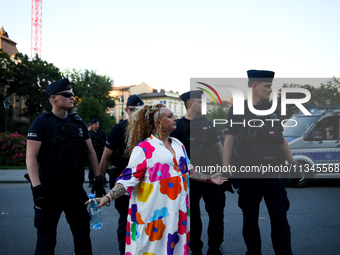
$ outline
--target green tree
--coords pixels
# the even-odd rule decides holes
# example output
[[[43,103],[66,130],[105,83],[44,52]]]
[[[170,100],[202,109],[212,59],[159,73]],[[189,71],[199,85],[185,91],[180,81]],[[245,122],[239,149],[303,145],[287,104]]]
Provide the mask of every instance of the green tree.
[[[101,130],[102,128],[106,133],[108,135],[112,128],[116,123],[116,118],[114,116],[110,116],[110,115],[105,113],[103,118],[102,123],[100,123]]]
[[[303,85],[299,84],[284,84],[283,88],[284,87],[293,88],[304,88],[308,90],[311,94],[311,99],[305,104],[316,105],[340,105],[340,80],[334,77],[324,85],[322,82],[320,87],[315,87],[307,84]],[[303,98],[306,96],[302,93],[288,93],[286,98]],[[291,110],[295,105],[287,105],[287,117],[291,115]],[[281,111],[281,95],[279,92],[278,107]]]
[[[13,61],[9,58],[11,57],[0,48],[0,88],[3,88],[8,85],[13,76]]]
[[[226,121],[228,113],[229,109],[226,109],[228,108],[221,106],[219,106],[209,111],[205,117],[210,120],[213,121],[215,119],[225,119]],[[216,127],[219,133],[221,132],[221,128],[225,125],[216,125]]]
[[[13,60],[7,54],[0,50],[0,90],[4,91],[5,85],[7,89],[6,95],[15,94],[17,98],[22,97],[25,101],[26,106],[23,110],[22,116],[28,117],[31,121],[42,112],[51,110],[51,106],[44,91],[49,84],[63,78],[63,74],[51,63],[41,60],[37,55],[34,59],[30,60],[27,55],[17,54]],[[97,75],[94,71],[77,71],[73,68],[73,72],[66,71],[64,76],[69,78],[74,92],[76,95],[75,101],[77,106],[79,105],[80,109],[85,109],[82,115],[88,121],[94,118],[100,119],[101,125],[103,129],[110,130],[116,120],[105,113],[108,107],[115,107],[114,97],[110,97],[110,92],[112,89],[113,80],[106,76]],[[94,113],[91,112],[92,106],[86,106],[86,99],[91,97],[99,102],[94,105],[99,106]],[[5,111],[0,109],[0,117],[4,117]],[[85,104],[81,107],[80,103],[84,97]],[[1,92],[0,99],[4,99]],[[0,123],[1,127],[5,124]],[[12,116],[10,113],[11,109],[8,116]],[[89,111],[87,114],[87,108]]]
[[[92,96],[88,97],[85,97],[81,98],[81,100],[78,106],[78,115],[87,123],[91,121],[92,119],[96,119],[100,122],[104,115],[104,114],[101,108],[101,106],[98,99],[97,99]]]
[[[78,106],[78,115],[87,123],[91,122],[92,119],[96,119],[98,120],[100,124],[100,128],[102,129],[108,134],[115,123],[115,118],[112,118],[101,109],[102,108],[100,103],[98,99],[91,96],[89,97],[83,97],[80,102]]]
[[[302,85],[298,84],[294,84],[293,83],[289,84],[284,84],[283,87],[286,88],[303,88],[308,90],[311,94],[312,95],[311,98],[306,104],[312,104],[310,105],[317,104],[317,102],[314,96],[313,96],[316,89],[316,88],[310,85],[306,84]],[[286,99],[296,99],[303,98],[306,96],[302,93],[287,93],[286,97],[288,98]],[[296,105],[292,105],[290,104],[286,106],[286,115],[282,117],[287,117],[291,115],[292,113],[291,109]],[[281,90],[279,90],[278,95],[279,93],[278,102],[278,109],[281,114]]]
[[[5,122],[6,116],[6,111],[3,105],[3,101],[5,100],[6,96],[4,96],[4,89],[0,87],[0,104],[1,102],[0,111],[0,119],[3,121],[0,121],[0,132],[5,132],[6,127],[6,120]],[[7,131],[9,132],[13,130],[12,115],[13,117],[13,106],[11,105],[7,113]]]
[[[51,106],[44,91],[47,86],[51,83],[62,78],[62,74],[58,71],[60,70],[52,64],[42,60],[37,55],[34,59],[30,60],[28,56],[20,53],[15,55],[14,62],[15,63],[12,67],[13,75],[7,90],[7,95],[14,93],[19,97],[23,97],[25,100],[26,109],[24,107],[22,116],[30,118],[31,121],[40,113],[46,110],[50,110]]]
[[[317,104],[322,105],[340,105],[340,80],[335,77],[332,78],[332,79],[325,84],[321,84],[321,86],[317,88],[313,94],[314,97],[317,102]]]
[[[110,92],[112,89],[113,80],[109,77],[105,76],[97,75],[96,72],[87,70],[82,71],[78,71],[73,68],[73,71],[67,70],[64,73],[65,76],[69,78],[69,79],[72,84],[73,90],[76,96],[76,100],[79,102],[82,98],[91,96],[98,99],[102,110],[105,111],[107,108],[115,106],[114,98],[110,96]]]
[[[0,132],[4,132],[6,127],[5,128],[6,123],[5,121],[6,115],[6,111],[2,103],[8,95],[5,94],[5,89],[10,83],[14,74],[13,71],[13,66],[14,64],[9,55],[6,53],[0,48],[0,104],[1,102],[0,111],[0,119],[2,120],[0,123]],[[7,125],[8,131],[12,130],[12,123],[13,109],[12,105],[11,105],[7,113]]]

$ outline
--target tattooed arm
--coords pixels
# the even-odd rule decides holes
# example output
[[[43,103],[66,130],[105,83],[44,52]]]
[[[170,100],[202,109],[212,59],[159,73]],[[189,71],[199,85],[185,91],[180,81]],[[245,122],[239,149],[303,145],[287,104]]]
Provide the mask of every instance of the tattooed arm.
[[[99,203],[99,207],[103,207],[102,206],[107,204],[112,201],[120,197],[126,193],[126,189],[124,188],[122,184],[118,183],[116,183],[112,190],[105,196],[100,198],[96,198],[96,199]],[[88,203],[87,201],[86,204]]]
[[[208,175],[198,172],[194,173],[196,174],[190,175],[190,178],[196,181],[212,183],[219,185],[223,184],[224,182],[228,180],[227,178],[223,177],[220,176],[222,175],[221,173],[217,173],[213,175]]]
[[[116,183],[112,190],[107,194],[111,197],[112,200],[114,200],[118,198],[126,193],[126,190],[122,184],[118,183]]]
[[[190,178],[196,181],[206,181],[206,180],[208,176],[208,175],[198,172],[194,173],[196,174],[190,175]]]

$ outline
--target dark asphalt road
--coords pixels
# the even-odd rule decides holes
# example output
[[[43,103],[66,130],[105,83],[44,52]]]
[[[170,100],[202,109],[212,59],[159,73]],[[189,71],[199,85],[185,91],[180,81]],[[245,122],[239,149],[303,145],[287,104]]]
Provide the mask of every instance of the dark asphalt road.
[[[291,227],[293,254],[320,255],[327,255],[340,254],[340,180],[331,181],[312,181],[309,187],[300,189],[287,188],[288,194],[291,204],[288,216]],[[35,249],[36,233],[33,223],[33,203],[29,183],[12,183],[6,184],[0,183],[0,237],[1,243],[0,254],[7,255],[22,255],[33,254]],[[238,255],[245,254],[245,247],[242,236],[242,214],[237,205],[238,195],[227,193],[227,205],[225,209],[225,240],[223,244],[224,254],[233,254]],[[118,247],[116,231],[118,214],[112,204],[111,207],[102,209],[103,229],[91,232],[93,254],[118,254]],[[58,237],[56,251],[56,255],[64,255],[73,254],[73,245],[72,236],[63,214],[58,227]],[[262,201],[259,220],[262,237],[262,254],[267,255],[274,254],[271,244],[270,233],[270,222],[265,205]],[[203,221],[205,225],[203,236],[205,242],[204,251],[207,250],[207,242],[206,227],[208,219],[204,209],[204,205],[202,201]],[[90,191],[85,183],[86,191]]]

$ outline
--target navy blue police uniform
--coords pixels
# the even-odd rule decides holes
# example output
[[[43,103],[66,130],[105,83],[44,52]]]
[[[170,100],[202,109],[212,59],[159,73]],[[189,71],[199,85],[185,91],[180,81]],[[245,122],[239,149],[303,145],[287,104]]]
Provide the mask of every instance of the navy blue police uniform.
[[[89,136],[91,139],[94,150],[95,150],[98,162],[99,163],[100,163],[105,145],[107,136],[104,130],[100,129],[96,132],[92,129],[89,132]],[[89,173],[88,175],[90,186],[92,186],[94,182],[94,176],[93,172],[91,168],[89,168]],[[92,124],[99,122],[95,119],[91,120]],[[104,178],[104,182],[105,184],[105,180]]]
[[[85,190],[83,189],[84,175],[83,167],[87,162],[87,147],[85,141],[89,138],[87,128],[83,120],[78,116],[74,114],[68,114],[66,119],[62,119],[56,116],[51,111],[42,114],[34,120],[29,130],[27,139],[41,142],[41,146],[38,154],[37,160],[39,164],[39,175],[41,184],[32,188],[35,205],[35,215],[34,224],[37,229],[37,241],[35,254],[54,254],[54,249],[56,245],[56,240],[57,226],[62,212],[64,212],[74,238],[74,248],[75,254],[92,254],[90,235],[90,218],[87,212],[85,203],[88,199]],[[47,87],[45,91],[48,96],[57,92],[71,89],[68,79],[64,79],[53,83]]]
[[[200,200],[202,197],[205,203],[205,208],[209,216],[208,233],[208,239],[209,251],[214,252],[218,252],[223,241],[224,231],[224,224],[225,190],[233,192],[229,182],[226,182],[225,185],[217,185],[210,183],[204,183],[196,181],[190,179],[190,238],[190,248],[193,254],[202,254],[203,243],[201,239],[202,231],[202,224],[200,206]],[[196,171],[199,167],[202,173],[210,174],[208,166],[221,166],[221,157],[215,145],[219,140],[217,131],[212,122],[201,116],[194,120],[190,120],[183,117],[176,122],[177,126],[176,130],[172,132],[170,136],[177,138],[182,142],[186,149],[189,158]],[[190,98],[201,98],[201,92],[187,92],[180,96],[184,102]]]
[[[125,142],[125,137],[126,129],[128,125],[128,121],[124,120],[113,127],[110,132],[107,138],[106,144],[105,146],[113,151],[113,154],[111,158],[112,165],[115,166],[115,170],[110,174],[110,186],[111,190],[114,187],[116,179],[126,167],[128,164],[128,158],[124,156],[124,152],[126,147]],[[126,225],[128,213],[129,203],[129,196],[124,195],[115,200],[115,207],[119,213],[118,226],[117,232],[119,245],[119,249],[121,252],[121,254],[125,254],[126,229]]]
[[[276,255],[288,255],[292,254],[291,248],[290,227],[287,218],[287,212],[290,205],[284,183],[284,179],[280,178],[279,173],[271,173],[264,175],[260,173],[238,173],[239,181],[239,199],[238,204],[243,212],[243,235],[247,248],[246,254],[261,254],[261,238],[258,223],[260,203],[263,197],[267,207],[271,222],[272,235],[271,233],[273,247]],[[233,155],[233,161],[238,170],[242,167],[263,165],[278,166],[285,164],[285,160],[282,155],[281,145],[283,144],[282,127],[278,110],[271,114],[266,116],[257,116],[249,111],[247,99],[245,102],[245,115],[233,115],[233,105],[229,110],[227,119],[228,123],[224,133],[233,135],[238,140],[236,151]],[[271,108],[271,103],[267,101],[263,101],[261,105],[253,105],[256,110],[266,110]],[[253,78],[262,77],[266,80],[268,73],[262,73],[256,73],[248,72],[249,79]],[[269,73],[273,78],[274,73]]]

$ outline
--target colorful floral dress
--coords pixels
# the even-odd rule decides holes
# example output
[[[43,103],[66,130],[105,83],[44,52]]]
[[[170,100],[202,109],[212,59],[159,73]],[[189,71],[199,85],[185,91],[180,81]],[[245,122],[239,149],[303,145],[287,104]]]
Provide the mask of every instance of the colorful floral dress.
[[[153,136],[139,143],[133,150],[128,165],[116,182],[122,184],[130,194],[129,214],[127,222],[126,243],[126,255],[187,255],[189,251],[188,245],[190,233],[189,218],[190,214],[189,205],[189,185],[188,160],[183,144],[174,138],[170,138],[172,142],[171,145],[175,153],[175,158],[172,154],[164,145],[162,141]]]

